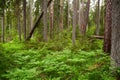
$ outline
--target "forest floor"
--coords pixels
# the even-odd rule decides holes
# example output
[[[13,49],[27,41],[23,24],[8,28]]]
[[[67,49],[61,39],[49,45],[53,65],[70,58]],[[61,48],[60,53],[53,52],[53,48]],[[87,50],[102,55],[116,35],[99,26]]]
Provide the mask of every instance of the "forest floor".
[[[115,78],[111,76],[110,67],[110,57],[102,52],[102,49],[88,50],[88,51],[80,49],[75,50],[77,49],[63,48],[62,50],[60,49],[52,49],[45,46],[51,45],[49,44],[44,44],[44,46],[41,42],[40,44],[36,43],[26,43],[28,44],[20,43],[14,43],[10,42],[10,43],[1,44],[2,47],[0,48],[4,53],[3,57],[0,57],[0,58],[4,58],[3,61],[3,62],[0,67],[1,67],[1,78],[6,78],[10,80],[115,80]],[[5,71],[7,73],[2,74],[2,69]]]

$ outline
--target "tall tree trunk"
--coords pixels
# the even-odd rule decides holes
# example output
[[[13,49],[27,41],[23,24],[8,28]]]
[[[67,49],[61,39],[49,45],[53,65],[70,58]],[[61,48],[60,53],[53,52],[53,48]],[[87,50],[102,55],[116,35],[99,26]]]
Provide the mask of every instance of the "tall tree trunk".
[[[87,27],[89,19],[89,15],[90,5],[90,0],[88,0],[86,6],[86,10],[85,15],[86,13],[85,18],[85,24],[83,30],[83,34],[87,33],[86,32]]]
[[[33,6],[33,0],[30,0],[30,4],[29,2],[30,6],[30,31],[32,29],[33,25],[33,8],[32,10]]]
[[[79,0],[79,15],[78,26],[80,32],[81,19],[81,0]]]
[[[50,38],[53,38],[53,34],[54,24],[54,2],[52,2],[50,8]]]
[[[79,4],[80,6],[79,0],[76,0],[76,6],[77,10],[76,17],[77,21],[76,19],[77,22],[76,23],[78,28],[79,22]]]
[[[106,8],[105,21],[105,26],[104,39],[104,52],[109,53],[111,52],[111,33],[112,19],[112,9],[111,5],[112,7],[111,0],[106,0]]]
[[[4,9],[3,9],[2,22],[2,42],[6,41],[5,40],[4,35],[4,28],[5,30],[4,26],[5,27],[4,25],[5,21],[4,17],[5,19],[4,14]]]
[[[63,7],[64,1],[62,0],[60,0],[60,29],[62,32],[63,28]]]
[[[18,29],[19,39],[21,42],[21,31],[20,20],[20,14],[18,10],[18,19],[17,17],[18,23]]]
[[[70,26],[70,0],[67,1],[68,7],[68,30]]]
[[[98,0],[97,10],[97,14],[96,18],[97,16],[96,28],[96,35],[99,35],[100,31],[100,0]]]
[[[76,35],[76,24],[77,20],[76,22],[77,18],[76,20],[77,16],[76,13],[77,15],[77,5],[76,7],[77,1],[75,0],[73,2],[73,10],[74,8],[73,15],[73,24],[72,37],[72,41],[73,45],[75,45]]]
[[[112,67],[113,65],[115,69],[119,68],[120,66],[120,0],[113,0],[111,1],[112,5],[112,29],[111,27],[112,31],[112,42],[111,53],[111,57],[112,61],[111,59],[112,63]],[[117,80],[120,80],[120,76],[119,75]]]
[[[84,7],[84,2],[85,1],[81,0],[81,4],[80,15],[80,31],[82,35],[84,34],[85,22],[85,14],[84,11],[85,13],[84,9],[85,5]]]
[[[23,0],[23,21],[24,33],[24,39],[26,39],[26,0]]]
[[[47,0],[44,0],[44,13],[43,17],[44,29],[44,41],[47,41]]]

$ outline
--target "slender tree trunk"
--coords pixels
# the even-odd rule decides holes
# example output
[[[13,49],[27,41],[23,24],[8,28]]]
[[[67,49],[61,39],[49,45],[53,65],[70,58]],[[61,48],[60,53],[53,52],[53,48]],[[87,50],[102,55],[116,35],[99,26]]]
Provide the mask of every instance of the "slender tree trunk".
[[[19,39],[21,42],[21,31],[20,20],[20,14],[18,10],[18,20],[17,18],[18,22],[18,29]]]
[[[5,42],[4,33],[4,29],[5,25],[4,27],[5,20],[4,17],[5,19],[4,14],[4,9],[3,9],[2,22],[2,42],[4,43]]]
[[[80,31],[82,35],[84,34],[85,22],[85,12],[84,14],[85,10],[84,12],[85,5],[84,7],[84,2],[85,1],[81,0],[81,4],[80,17]]]
[[[60,29],[62,32],[63,28],[63,2],[65,1],[61,0],[60,1]]]
[[[104,52],[109,53],[111,52],[111,33],[112,19],[112,9],[111,5],[112,7],[111,0],[106,0],[106,8],[105,21],[105,26],[104,39]]]
[[[23,21],[24,33],[24,38],[26,41],[26,0],[23,0]]]
[[[98,5],[97,10],[97,16],[95,17],[97,17],[96,30],[96,35],[99,35],[100,31],[100,0],[98,0],[98,4],[97,7]]]
[[[67,1],[68,5],[68,30],[70,26],[70,0]]]
[[[73,10],[74,8],[73,15],[73,24],[72,37],[72,41],[73,45],[75,45],[76,35],[76,23],[77,21],[76,22],[77,18],[76,20],[77,16],[76,13],[77,15],[77,9],[76,5],[77,3],[76,2],[78,1],[74,0],[73,3]]]
[[[30,31],[32,29],[33,25],[33,8],[32,10],[33,6],[33,0],[30,0]]]
[[[53,38],[53,34],[54,22],[54,2],[51,3],[50,12],[50,38]]]
[[[83,30],[83,34],[87,33],[86,32],[87,27],[89,19],[89,15],[90,5],[90,0],[88,0],[86,6],[86,10],[85,15],[86,13],[85,18],[85,24]]]
[[[47,41],[47,0],[44,0],[44,13],[43,17],[44,29],[44,41]]]
[[[77,22],[76,23],[78,28],[79,22],[79,4],[80,6],[79,0],[76,0],[76,6],[77,10],[76,17],[77,21],[76,19]]]
[[[81,0],[79,0],[79,17],[78,24],[79,32],[81,32],[80,28],[81,26]]]
[[[111,55],[111,59],[112,65],[115,69],[114,70],[118,68],[120,68],[120,0],[111,0],[112,6],[112,29],[111,27],[112,31],[112,39],[110,40],[112,40]],[[116,80],[120,80],[120,75],[119,74],[117,78],[119,78]]]

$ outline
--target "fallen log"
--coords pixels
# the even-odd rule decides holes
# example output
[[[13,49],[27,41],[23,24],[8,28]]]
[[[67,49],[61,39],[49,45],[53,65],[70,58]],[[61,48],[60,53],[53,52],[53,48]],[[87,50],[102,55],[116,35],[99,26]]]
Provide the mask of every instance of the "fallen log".
[[[104,39],[104,36],[92,35],[91,37],[99,39]]]
[[[42,12],[39,16],[34,25],[26,39],[26,42],[28,39],[29,41],[32,36],[35,30],[38,25],[44,14],[44,11],[42,11]],[[47,3],[47,7],[49,7],[52,1],[53,0],[49,0],[48,5]]]

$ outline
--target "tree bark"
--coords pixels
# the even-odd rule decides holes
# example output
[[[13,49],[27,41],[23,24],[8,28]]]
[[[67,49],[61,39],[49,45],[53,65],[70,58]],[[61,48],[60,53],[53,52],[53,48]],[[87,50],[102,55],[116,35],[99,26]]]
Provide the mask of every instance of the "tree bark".
[[[3,8],[2,19],[2,42],[4,43],[5,42],[4,33],[4,29],[5,25],[4,27],[5,20],[4,17],[5,19],[4,14],[4,10]]]
[[[112,29],[111,27],[112,31],[112,41],[111,54],[111,59],[112,65],[115,69],[114,70],[120,67],[120,0],[113,0],[111,1],[112,5]],[[119,75],[117,80],[120,80],[120,76]]]
[[[24,33],[24,38],[26,41],[26,0],[23,0],[23,21]]]
[[[33,25],[33,0],[30,0],[30,4],[29,2],[30,6],[30,31],[32,29]]]
[[[97,10],[97,14],[96,18],[97,16],[96,28],[96,35],[99,35],[100,31],[100,0],[98,0]]]
[[[62,32],[63,28],[63,2],[64,4],[63,0],[60,0],[60,29]]]
[[[20,19],[20,10],[19,12],[20,9],[18,9],[18,14],[17,18],[18,22],[18,29],[19,39],[21,42],[21,32]],[[19,4],[18,7],[19,8]]]
[[[67,1],[68,7],[68,30],[70,26],[70,0]]]
[[[105,21],[105,26],[104,39],[104,52],[109,53],[111,52],[111,34],[112,20],[112,9],[111,5],[112,7],[111,0],[106,0],[106,8]]]
[[[50,38],[52,39],[53,38],[53,34],[54,24],[54,2],[51,3],[50,12]]]
[[[76,35],[76,23],[77,21],[76,22],[77,18],[76,20],[77,16],[76,13],[77,15],[77,8],[76,4],[78,4],[76,2],[78,1],[74,0],[73,3],[73,10],[74,8],[73,13],[73,23],[72,36],[72,41],[73,45],[75,45]]]
[[[47,0],[44,0],[44,13],[43,18],[44,30],[44,40],[46,43],[47,39]]]
[[[86,13],[85,18],[85,27],[84,25],[85,28],[83,30],[83,34],[87,33],[86,32],[87,27],[89,19],[89,15],[90,5],[90,0],[88,0],[86,6],[86,10],[85,15]]]

